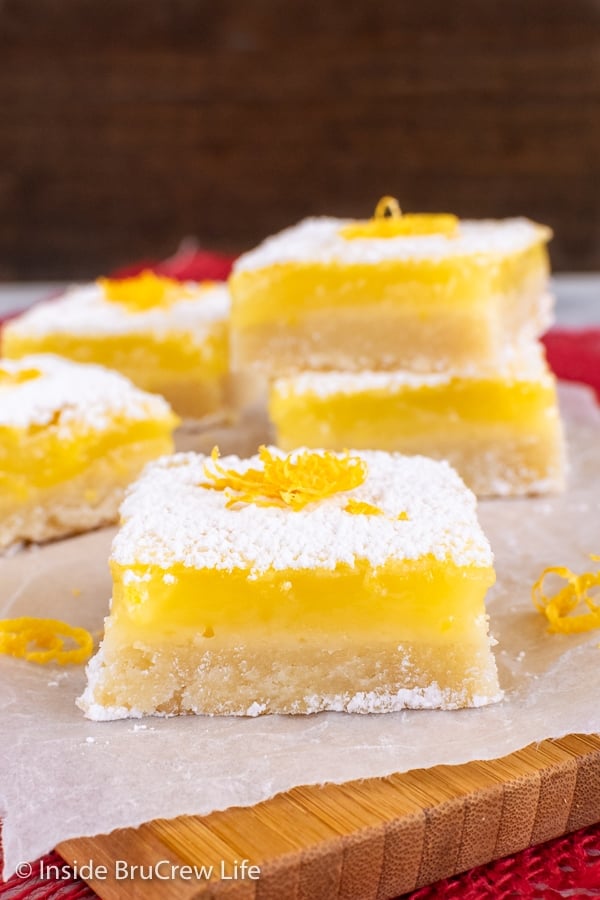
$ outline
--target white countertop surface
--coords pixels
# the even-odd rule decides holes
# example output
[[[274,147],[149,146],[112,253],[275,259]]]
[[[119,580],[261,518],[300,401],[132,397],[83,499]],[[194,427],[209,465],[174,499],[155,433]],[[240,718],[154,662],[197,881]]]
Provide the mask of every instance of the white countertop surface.
[[[553,276],[552,281],[557,300],[556,318],[559,325],[574,328],[580,328],[593,325],[600,326],[600,273],[566,273]],[[12,312],[23,310],[33,303],[66,287],[65,283],[49,282],[24,283],[0,283],[0,317]]]

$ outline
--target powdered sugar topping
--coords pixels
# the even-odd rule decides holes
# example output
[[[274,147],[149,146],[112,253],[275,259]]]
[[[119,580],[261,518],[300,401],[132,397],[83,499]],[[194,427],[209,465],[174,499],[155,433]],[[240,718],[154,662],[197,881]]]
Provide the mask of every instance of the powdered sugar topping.
[[[537,243],[549,241],[551,234],[549,229],[524,218],[499,220],[461,221],[457,236],[449,237],[439,234],[376,239],[372,238],[347,239],[340,232],[345,225],[351,224],[352,220],[322,217],[308,219],[267,239],[255,249],[241,256],[234,265],[234,272],[258,269],[281,263],[330,263],[334,262],[376,264],[386,260],[438,260],[463,256],[494,255],[507,256],[526,249]]]
[[[397,371],[328,372],[306,371],[296,375],[275,379],[272,386],[273,394],[284,397],[310,395],[322,398],[334,396],[383,391],[393,393],[407,389],[432,388],[449,385],[454,379],[473,381],[492,379],[504,380],[508,383],[533,383],[543,386],[552,386],[555,382],[555,378],[548,368],[542,347],[535,342],[509,352],[501,363],[475,371],[471,368],[450,370],[442,373],[417,373],[403,370]]]
[[[0,382],[0,427],[26,428],[33,425],[45,425],[53,421],[60,411],[60,427],[68,430],[75,425],[97,430],[109,428],[116,417],[132,420],[165,419],[171,415],[170,407],[163,398],[138,389],[124,376],[97,365],[79,364],[48,354],[26,356],[19,360],[0,360],[0,368],[10,375],[37,369],[40,374],[18,383],[10,382],[4,385]]]
[[[122,565],[155,565],[166,569],[177,563],[188,567],[226,570],[249,569],[252,578],[271,569],[335,568],[339,564],[351,564],[364,559],[376,568],[391,560],[416,559],[427,554],[462,565],[491,566],[491,549],[477,521],[475,497],[448,464],[421,457],[408,457],[376,451],[360,452],[368,467],[367,479],[360,486],[313,503],[301,510],[243,504],[227,510],[225,493],[201,486],[207,482],[203,467],[208,458],[190,453],[166,457],[148,466],[140,480],[131,487],[121,509],[123,524],[113,544],[113,560]],[[384,515],[352,515],[344,510],[350,498],[378,506]],[[257,457],[244,461],[234,456],[222,458],[222,465],[242,472],[261,465]],[[408,520],[397,519],[402,511],[408,514]]]
[[[190,283],[182,284],[182,298],[169,306],[133,311],[123,304],[106,300],[102,286],[96,283],[72,287],[61,298],[37,304],[7,326],[13,333],[25,335],[70,334],[92,337],[148,333],[160,337],[172,332],[187,333],[197,344],[204,340],[216,323],[226,321],[229,315],[230,301],[228,289],[225,284],[213,283],[202,284]]]

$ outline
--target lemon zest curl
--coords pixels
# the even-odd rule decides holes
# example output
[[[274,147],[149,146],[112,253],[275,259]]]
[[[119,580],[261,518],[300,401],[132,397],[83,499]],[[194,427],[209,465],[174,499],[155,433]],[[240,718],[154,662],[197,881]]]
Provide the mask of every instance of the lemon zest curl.
[[[399,237],[423,236],[436,234],[440,234],[446,237],[455,237],[458,232],[459,222],[457,217],[451,214],[443,213],[415,213],[403,214],[396,198],[389,196],[384,196],[378,201],[373,217],[369,220],[357,221],[342,227],[340,234],[347,240],[366,238],[381,239]]]
[[[273,454],[269,448],[261,446],[259,450],[259,458],[263,465],[263,469],[250,469],[241,473],[233,469],[228,469],[219,463],[219,449],[215,446],[211,454],[212,470],[206,462],[203,470],[207,481],[200,486],[215,490],[224,491],[228,499],[226,505],[228,509],[240,503],[287,508],[297,511],[304,509],[310,503],[324,499],[337,493],[351,490],[363,483],[367,475],[367,466],[364,460],[347,452],[341,456],[332,453],[296,452],[283,457]]]
[[[535,606],[548,619],[550,632],[568,634],[587,632],[600,627],[600,604],[594,602],[588,593],[591,588],[600,585],[600,570],[596,572],[585,572],[578,575],[567,567],[559,566],[553,566],[545,568],[532,588],[532,599]],[[553,573],[567,582],[556,594],[550,596],[544,593],[544,582],[547,576]],[[588,612],[571,615],[583,600]],[[592,561],[600,561],[600,556],[590,555]]]
[[[85,628],[72,626],[59,620],[24,616],[17,618],[0,620],[0,653],[24,659],[42,665],[55,662],[60,665],[77,664],[85,662],[93,652],[93,637]],[[66,649],[67,641],[72,641],[77,646]]]
[[[98,278],[96,283],[101,287],[105,299],[110,302],[119,304],[127,308],[131,312],[141,312],[157,308],[167,308],[183,298],[188,292],[185,285],[173,279],[155,274],[150,270],[144,270],[138,275],[122,279]]]

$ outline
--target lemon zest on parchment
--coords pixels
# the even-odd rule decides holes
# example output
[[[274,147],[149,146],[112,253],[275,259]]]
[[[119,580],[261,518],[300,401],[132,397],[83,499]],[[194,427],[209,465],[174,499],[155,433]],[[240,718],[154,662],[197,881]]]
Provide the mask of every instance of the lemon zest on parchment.
[[[600,603],[596,603],[589,595],[589,589],[600,585],[600,571],[577,574],[567,567],[559,566],[552,566],[545,568],[532,588],[532,599],[535,606],[548,619],[550,632],[568,634],[587,632],[600,627]],[[544,590],[544,582],[548,575],[556,575],[567,583],[554,595],[547,595]],[[585,613],[572,614],[582,602],[589,610]],[[600,556],[590,555],[593,561],[600,562]]]
[[[60,665],[79,664],[87,661],[93,651],[93,637],[85,628],[72,626],[59,620],[24,616],[17,618],[0,620],[0,653],[24,659],[42,665],[54,662]],[[75,643],[75,647],[66,647],[69,642]]]

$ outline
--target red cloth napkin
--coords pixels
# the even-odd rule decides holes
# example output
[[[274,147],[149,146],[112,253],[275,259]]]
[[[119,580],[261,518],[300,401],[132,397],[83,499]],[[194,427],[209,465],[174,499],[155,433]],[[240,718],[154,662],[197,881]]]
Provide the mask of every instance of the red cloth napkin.
[[[211,252],[198,249],[194,244],[184,242],[174,256],[158,263],[154,260],[144,260],[119,268],[112,273],[112,277],[119,278],[130,277],[149,269],[157,274],[183,281],[226,280],[230,273],[235,257]]]
[[[567,380],[585,383],[595,388],[598,397],[600,400],[600,327],[579,331],[574,331],[559,329],[553,329],[543,338],[550,366],[559,378]]]
[[[405,895],[405,900],[432,900],[439,897],[454,900],[482,900],[491,896],[497,900],[543,900],[568,896],[574,900],[600,895],[600,824],[489,864]],[[587,383],[595,388],[600,399],[600,328],[581,331],[552,330],[544,339],[550,365],[560,378]],[[181,280],[224,280],[230,272],[233,258],[184,247],[173,258],[157,264],[150,261],[142,261],[113,273],[114,277],[128,277],[148,268],[167,276]],[[6,883],[0,882],[0,895],[10,900],[81,900],[97,897],[80,879],[43,882],[39,880],[40,864],[61,866],[64,862],[53,852],[32,864],[31,873],[25,877],[14,876]]]

